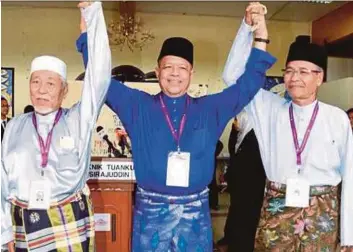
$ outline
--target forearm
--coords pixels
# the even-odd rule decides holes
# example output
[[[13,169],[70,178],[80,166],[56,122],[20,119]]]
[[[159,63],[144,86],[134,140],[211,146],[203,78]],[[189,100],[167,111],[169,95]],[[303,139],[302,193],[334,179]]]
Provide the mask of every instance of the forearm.
[[[80,135],[81,139],[86,139],[80,146],[80,153],[83,153],[82,148],[86,148],[92,129],[97,118],[104,103],[106,94],[109,87],[111,76],[111,56],[105,22],[102,7],[100,2],[96,2],[86,8],[80,10],[87,27],[87,35],[83,34],[80,38],[85,40],[86,43],[83,43],[79,49],[84,53],[86,68],[80,103],[73,109],[78,111],[79,118],[73,120],[80,119]],[[77,113],[72,113],[72,115],[76,117]]]
[[[256,40],[254,43],[254,47],[260,50],[266,51],[267,47],[267,43],[263,42],[256,42]]]
[[[140,91],[130,88],[125,85],[119,81],[113,78],[110,79],[110,85],[106,97],[105,103],[110,109],[116,113],[119,113],[119,117],[125,124],[129,124],[132,119],[131,107],[139,100],[140,95]],[[82,29],[81,25],[81,34],[76,42],[77,51],[81,53],[82,55],[84,65],[86,68],[89,60],[88,44],[86,29]]]
[[[276,59],[266,52],[253,48],[246,66],[246,70],[242,76],[237,80],[236,84],[227,88],[218,94],[207,96],[204,101],[209,105],[206,106],[216,109],[218,119],[218,129],[222,132],[226,123],[243,109],[254,97],[259,90],[264,85],[267,69],[270,68]]]
[[[253,35],[251,31],[251,26],[247,25],[243,19],[242,23],[234,40],[225,65],[222,76],[224,83],[228,86],[235,84],[238,78],[244,73],[246,64],[248,60],[251,51],[253,40]]]
[[[256,35],[254,44],[253,46],[258,49],[261,50],[266,51],[267,47],[267,43],[263,41],[256,41],[256,38],[263,40],[267,40],[268,39],[268,35],[267,30],[264,31]]]

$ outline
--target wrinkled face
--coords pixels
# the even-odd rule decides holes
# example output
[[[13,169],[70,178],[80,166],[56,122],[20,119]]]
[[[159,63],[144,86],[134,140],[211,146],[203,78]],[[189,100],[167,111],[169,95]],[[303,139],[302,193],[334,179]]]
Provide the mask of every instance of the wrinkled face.
[[[292,61],[287,64],[286,69],[284,73],[284,81],[286,89],[293,100],[293,101],[302,100],[315,100],[318,88],[322,83],[323,81],[323,74],[322,70],[316,65],[310,62],[306,61]]]
[[[180,57],[174,56],[169,56],[169,55],[162,58],[159,62],[159,66],[155,70],[157,78],[159,79],[159,83],[161,88],[164,93],[170,97],[178,97],[184,95],[187,91],[190,84],[192,73],[192,65],[186,60]]]
[[[350,122],[352,129],[353,127],[353,112],[350,112],[348,115]]]
[[[62,79],[59,74],[51,71],[44,70],[40,70],[32,73],[30,80],[30,94],[31,100],[36,112],[40,114],[47,114],[56,110],[61,107],[62,102],[66,95],[68,90],[67,86]]]
[[[6,117],[9,111],[9,106],[7,100],[1,100],[1,113],[2,117]]]

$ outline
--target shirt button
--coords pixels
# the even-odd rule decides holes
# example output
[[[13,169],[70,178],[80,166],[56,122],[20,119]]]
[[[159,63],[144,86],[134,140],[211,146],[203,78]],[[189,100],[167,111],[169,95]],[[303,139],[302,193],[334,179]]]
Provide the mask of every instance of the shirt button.
[[[174,119],[173,122],[176,122],[176,119]]]
[[[176,109],[174,107],[173,112],[176,112]]]
[[[176,104],[176,100],[173,100],[173,104]]]

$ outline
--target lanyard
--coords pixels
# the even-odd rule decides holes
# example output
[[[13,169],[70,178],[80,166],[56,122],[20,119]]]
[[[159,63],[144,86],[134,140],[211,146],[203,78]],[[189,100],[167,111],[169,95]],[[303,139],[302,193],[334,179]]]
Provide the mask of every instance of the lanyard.
[[[301,154],[303,151],[306,145],[317,115],[319,107],[318,102],[317,102],[314,108],[310,121],[305,133],[304,138],[301,145],[299,146],[296,128],[294,120],[293,112],[293,108],[292,104],[290,105],[289,110],[289,114],[291,127],[294,145],[295,145],[296,157],[296,162],[298,166],[302,165]],[[298,172],[300,173],[300,168]]]
[[[186,104],[184,112],[181,119],[179,128],[179,132],[177,133],[173,126],[171,122],[170,116],[167,109],[162,97],[161,93],[159,96],[162,110],[164,114],[169,127],[172,133],[174,140],[176,141],[177,147],[178,152],[180,152],[180,139],[185,126],[186,120],[186,110],[188,106],[190,101],[188,95],[186,98]]]
[[[41,163],[41,167],[44,168],[47,166],[48,161],[48,157],[51,141],[54,127],[58,122],[62,114],[62,109],[60,108],[58,112],[56,114],[54,122],[52,127],[46,138],[46,142],[44,145],[44,141],[43,139],[38,132],[38,129],[37,120],[34,112],[32,115],[32,121],[35,128],[38,136],[38,140],[40,148],[42,161]],[[42,169],[41,173],[42,177],[44,175],[44,171]]]

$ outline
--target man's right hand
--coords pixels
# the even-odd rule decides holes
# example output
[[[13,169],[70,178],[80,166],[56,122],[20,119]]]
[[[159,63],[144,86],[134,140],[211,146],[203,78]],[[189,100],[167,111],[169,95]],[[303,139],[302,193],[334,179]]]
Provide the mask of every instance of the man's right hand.
[[[15,248],[14,243],[12,240],[11,242],[7,243],[8,251],[11,252],[15,252]]]

